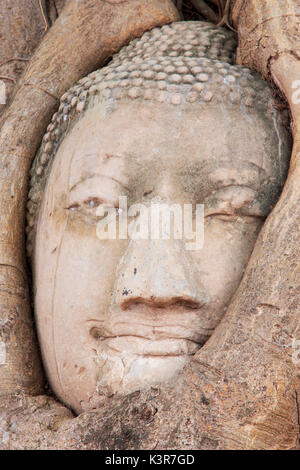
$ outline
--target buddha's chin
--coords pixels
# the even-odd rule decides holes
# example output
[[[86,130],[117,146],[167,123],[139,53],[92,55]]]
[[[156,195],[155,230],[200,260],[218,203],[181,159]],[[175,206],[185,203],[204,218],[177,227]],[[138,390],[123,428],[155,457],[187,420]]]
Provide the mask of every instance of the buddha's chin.
[[[122,356],[133,355],[148,357],[166,357],[188,355],[194,354],[200,347],[198,343],[190,339],[177,337],[168,338],[164,337],[160,337],[153,339],[146,338],[141,336],[124,335],[122,336],[107,337],[101,341],[102,346],[101,349],[108,354],[116,353]]]
[[[189,338],[171,337],[162,337],[151,339],[139,336],[125,335],[123,336],[109,336],[98,338],[97,346],[90,351],[92,360],[89,367],[82,367],[83,372],[80,378],[77,373],[72,383],[63,395],[56,392],[63,402],[67,404],[78,414],[96,409],[100,409],[104,407],[115,397],[125,396],[138,391],[142,391],[152,387],[156,388],[162,385],[176,381],[180,372],[202,346],[205,341],[197,342]]]
[[[97,383],[97,391],[99,395],[110,397],[114,395],[126,395],[150,387],[154,387],[169,381],[180,372],[191,357],[200,347],[200,345],[190,345],[188,341],[184,340],[163,340],[161,341],[155,341],[151,344],[139,344],[137,349],[144,348],[144,354],[133,352],[133,347],[131,344],[131,351],[121,351],[113,350],[109,347],[98,350],[98,363],[100,366]],[[114,341],[113,345],[115,348],[122,344]]]

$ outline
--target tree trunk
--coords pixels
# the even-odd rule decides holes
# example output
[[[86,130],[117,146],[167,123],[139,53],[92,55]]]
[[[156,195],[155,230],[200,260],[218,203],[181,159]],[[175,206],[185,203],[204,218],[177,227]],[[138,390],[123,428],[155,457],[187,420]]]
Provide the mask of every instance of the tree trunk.
[[[42,17],[38,1],[34,0],[2,0],[0,10],[0,79],[5,84],[6,92],[6,105],[10,102],[11,95],[15,84],[27,64],[30,57],[44,35],[45,31],[45,26]],[[5,106],[4,99],[0,100],[0,115]],[[2,95],[4,93],[2,88]]]

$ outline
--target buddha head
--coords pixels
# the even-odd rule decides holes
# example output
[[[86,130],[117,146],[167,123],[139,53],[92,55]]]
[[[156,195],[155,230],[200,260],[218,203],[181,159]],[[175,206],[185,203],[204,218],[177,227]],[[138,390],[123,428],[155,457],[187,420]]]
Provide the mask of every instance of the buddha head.
[[[290,147],[289,135],[268,86],[251,70],[233,64],[235,41],[232,33],[203,22],[182,22],[152,30],[122,49],[107,66],[82,79],[62,97],[58,112],[53,116],[32,167],[28,207],[27,246],[33,272],[35,318],[45,369],[52,389],[61,400],[79,413],[99,406],[115,394],[126,394],[167,381],[176,381],[177,374],[210,337],[223,316],[241,280],[263,222],[276,202],[286,177]],[[120,197],[126,197],[128,205],[141,204],[148,210],[155,201],[179,207],[201,204],[204,209],[204,242],[201,248],[188,251],[184,237],[155,238],[123,237],[102,239],[97,233],[98,222],[103,221],[111,209],[118,212]],[[131,214],[131,220],[137,225],[142,212]]]

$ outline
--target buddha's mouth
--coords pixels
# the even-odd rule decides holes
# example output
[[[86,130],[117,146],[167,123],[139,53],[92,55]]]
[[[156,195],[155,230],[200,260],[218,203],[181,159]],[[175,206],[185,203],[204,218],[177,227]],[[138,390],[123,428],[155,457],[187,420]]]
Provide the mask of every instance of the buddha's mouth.
[[[154,356],[152,357],[161,356],[185,356],[194,355],[202,346],[203,342],[199,343],[190,339],[182,338],[162,338],[150,339],[145,337],[132,335],[100,336],[96,331],[95,327],[91,333],[101,344],[105,348],[107,348],[117,353],[144,356]]]

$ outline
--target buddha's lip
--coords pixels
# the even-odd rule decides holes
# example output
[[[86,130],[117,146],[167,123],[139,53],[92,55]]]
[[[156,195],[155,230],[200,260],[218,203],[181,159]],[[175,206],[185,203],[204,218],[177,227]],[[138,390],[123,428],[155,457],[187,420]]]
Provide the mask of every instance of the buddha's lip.
[[[192,344],[197,345],[198,348],[204,344],[211,335],[214,328],[204,328],[199,325],[195,325],[177,324],[160,325],[133,323],[128,326],[127,322],[110,325],[105,325],[105,322],[90,319],[88,322],[89,326],[89,334],[100,342],[108,342],[108,340],[115,340],[121,338],[133,338],[135,342],[137,339],[154,342],[157,341],[187,341],[187,344]]]
[[[152,339],[136,335],[116,335],[112,336],[99,336],[97,339],[110,349],[116,352],[153,357],[166,356],[182,356],[193,355],[200,348],[202,344],[186,338],[176,338],[172,337],[168,338],[160,338]]]

